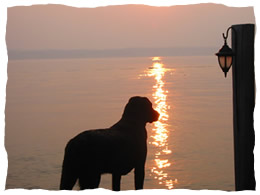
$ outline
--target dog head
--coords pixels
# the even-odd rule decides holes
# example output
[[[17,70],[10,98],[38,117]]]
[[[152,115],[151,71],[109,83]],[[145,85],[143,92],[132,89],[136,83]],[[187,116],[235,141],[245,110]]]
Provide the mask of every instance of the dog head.
[[[158,120],[159,116],[159,113],[155,110],[152,108],[152,104],[149,100],[149,99],[145,97],[135,96],[136,97],[131,97],[124,110],[123,117],[131,119],[133,119],[147,123],[145,122],[147,122],[151,123]]]

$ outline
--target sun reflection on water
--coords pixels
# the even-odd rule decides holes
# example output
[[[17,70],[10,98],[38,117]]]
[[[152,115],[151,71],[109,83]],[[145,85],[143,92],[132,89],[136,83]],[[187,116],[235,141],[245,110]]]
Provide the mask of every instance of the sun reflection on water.
[[[173,189],[175,184],[178,183],[177,179],[171,179],[168,174],[166,168],[168,168],[173,164],[169,160],[167,155],[171,154],[172,152],[168,147],[168,138],[169,134],[168,127],[169,126],[167,122],[169,118],[168,111],[170,107],[167,103],[167,95],[169,92],[165,88],[165,83],[162,79],[167,71],[175,71],[172,69],[168,69],[164,68],[164,64],[162,62],[160,57],[153,57],[152,59],[153,63],[152,67],[147,70],[145,75],[141,75],[143,76],[154,77],[156,82],[153,88],[154,107],[160,114],[158,121],[154,123],[152,128],[153,134],[151,137],[153,141],[149,143],[155,146],[157,150],[154,155],[154,165],[151,170],[152,175],[158,180],[159,184],[166,186],[169,189]]]

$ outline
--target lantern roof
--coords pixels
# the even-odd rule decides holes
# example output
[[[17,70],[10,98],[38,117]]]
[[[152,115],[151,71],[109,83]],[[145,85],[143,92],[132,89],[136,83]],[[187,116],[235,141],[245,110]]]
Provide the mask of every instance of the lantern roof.
[[[218,56],[234,56],[235,54],[231,48],[225,43],[221,49],[220,49],[218,53],[215,54]]]

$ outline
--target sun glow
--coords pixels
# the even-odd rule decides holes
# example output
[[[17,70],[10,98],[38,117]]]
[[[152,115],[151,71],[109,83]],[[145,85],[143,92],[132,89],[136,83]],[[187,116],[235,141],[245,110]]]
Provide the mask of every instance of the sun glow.
[[[153,57],[152,60],[154,63],[156,61],[160,61],[161,59],[161,57]]]
[[[155,108],[160,114],[158,121],[154,123],[154,125],[152,129],[153,133],[151,137],[153,141],[149,143],[156,147],[157,151],[155,153],[155,160],[154,158],[155,166],[151,169],[151,173],[155,176],[153,177],[158,180],[160,185],[164,185],[169,189],[174,188],[174,184],[178,183],[177,179],[173,180],[169,178],[166,168],[170,167],[173,164],[167,159],[167,155],[171,154],[173,152],[169,149],[168,144],[169,131],[168,128],[169,126],[167,122],[169,118],[168,110],[171,107],[167,103],[167,95],[169,92],[165,88],[165,83],[163,79],[164,76],[167,71],[174,71],[174,69],[168,69],[164,68],[164,65],[161,61],[161,57],[153,57],[152,59],[153,63],[152,67],[147,70],[145,75],[141,75],[143,76],[154,77],[155,81],[155,85],[153,87],[153,95]]]

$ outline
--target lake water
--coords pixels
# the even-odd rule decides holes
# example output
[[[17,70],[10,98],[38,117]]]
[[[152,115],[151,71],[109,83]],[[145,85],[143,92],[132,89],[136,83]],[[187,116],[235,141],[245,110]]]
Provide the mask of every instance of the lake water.
[[[189,189],[234,190],[233,138],[232,113],[232,82],[230,72],[225,80],[215,56],[189,56],[191,57],[133,58],[72,59],[36,60],[13,60],[8,62],[8,76],[6,106],[6,128],[5,143],[8,156],[8,172],[6,184],[7,189],[17,188],[58,190],[65,145],[69,139],[84,130],[109,127],[120,119],[125,105],[130,97],[135,95],[146,96],[153,102],[153,106],[161,113],[161,118],[157,123],[147,124],[148,138],[148,152],[146,164],[146,175],[144,185],[144,189]],[[122,177],[121,185],[123,190],[134,190],[134,176],[132,171],[129,175]],[[111,175],[103,175],[100,186],[102,188],[111,189]]]

